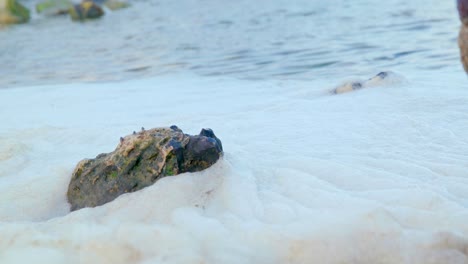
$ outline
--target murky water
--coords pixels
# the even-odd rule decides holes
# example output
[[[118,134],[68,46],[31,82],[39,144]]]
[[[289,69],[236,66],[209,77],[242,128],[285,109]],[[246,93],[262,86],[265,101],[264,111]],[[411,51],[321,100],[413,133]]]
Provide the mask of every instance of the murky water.
[[[74,23],[67,17],[44,18],[35,15],[29,24],[0,29],[0,88],[37,84],[119,80],[161,75],[170,72],[187,71],[202,75],[229,75],[237,78],[258,79],[308,79],[341,78],[373,74],[380,70],[404,71],[410,69],[428,72],[459,69],[456,39],[459,23],[456,13],[454,1],[393,0],[383,1],[361,0],[331,0],[327,1],[309,0],[279,1],[257,0],[254,5],[250,0],[227,1],[212,0],[146,1],[134,1],[131,8],[115,12],[108,12],[103,19],[82,23]],[[31,7],[33,2],[25,2]]]

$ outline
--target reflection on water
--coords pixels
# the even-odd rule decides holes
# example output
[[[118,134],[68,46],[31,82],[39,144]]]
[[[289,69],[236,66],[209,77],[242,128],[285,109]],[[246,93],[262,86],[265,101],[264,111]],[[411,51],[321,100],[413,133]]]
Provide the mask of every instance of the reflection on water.
[[[293,79],[340,78],[384,70],[403,71],[413,69],[429,72],[459,65],[456,40],[459,24],[453,1],[423,0],[406,1],[400,0],[379,1],[365,0],[352,1],[342,0],[319,1],[315,0],[277,1],[259,0],[254,4],[248,0],[229,1],[211,0],[149,0],[133,2],[132,8],[107,14],[103,19],[84,23],[73,23],[67,17],[47,18],[35,17],[29,24],[0,29],[0,87],[63,82],[117,80],[150,76],[178,71],[188,71],[203,75],[228,75],[239,78],[260,79],[288,78]]]

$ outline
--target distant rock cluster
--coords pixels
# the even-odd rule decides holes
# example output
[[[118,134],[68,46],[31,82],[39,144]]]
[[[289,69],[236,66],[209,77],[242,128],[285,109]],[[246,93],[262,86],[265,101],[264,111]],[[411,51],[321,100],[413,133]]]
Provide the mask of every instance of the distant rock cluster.
[[[84,0],[78,4],[73,4],[71,0],[44,0],[36,5],[36,12],[41,15],[48,16],[65,15],[69,14],[72,20],[80,21],[99,18],[105,14],[103,7],[111,10],[115,10],[128,7],[129,3],[118,0]],[[30,16],[30,10],[18,2],[18,0],[0,0],[0,24],[16,24],[29,22]]]
[[[161,178],[187,172],[194,172],[203,170],[211,166],[222,156],[223,150],[221,141],[217,138],[211,129],[202,129],[199,135],[194,136],[185,134],[176,125],[169,128],[156,128],[147,130],[143,129],[130,135],[121,138],[118,146],[113,152],[98,155],[95,159],[86,159],[79,162],[74,171],[68,188],[67,197],[72,211],[86,207],[94,207],[110,202],[122,194],[136,191],[151,185]]]

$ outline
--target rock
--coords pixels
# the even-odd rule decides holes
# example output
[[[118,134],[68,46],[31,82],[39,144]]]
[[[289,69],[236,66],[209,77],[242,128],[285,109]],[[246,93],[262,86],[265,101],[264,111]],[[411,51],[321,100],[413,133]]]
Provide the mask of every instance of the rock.
[[[194,172],[203,170],[214,164],[222,155],[223,151],[221,141],[216,137],[211,129],[203,129],[199,135],[193,136],[185,134],[176,125],[169,128],[156,128],[133,133],[120,139],[120,143],[113,152],[99,155],[94,159],[86,159],[79,162],[74,171],[68,188],[67,197],[72,211],[86,207],[94,207],[110,202],[122,194],[136,191],[151,185],[157,180],[166,176],[171,176],[186,172]]]
[[[464,69],[467,74],[468,72],[468,25],[462,25],[460,29],[458,40],[459,47],[460,53],[460,58]]]
[[[108,0],[103,3],[104,5],[105,6],[111,10],[116,10],[126,8],[130,6],[130,4],[129,3],[115,0]]]
[[[355,81],[347,82],[337,87],[330,92],[333,94],[340,94],[349,92],[366,88],[389,85],[395,83],[401,82],[401,78],[394,73],[390,71],[381,72],[369,79],[365,81]]]
[[[355,82],[348,82],[335,88],[332,92],[335,94],[339,94],[348,92],[361,89],[363,88],[363,83],[358,81],[353,81]]]
[[[30,11],[25,7],[19,3],[15,0],[0,0],[0,24],[9,24],[26,23],[30,18]]]
[[[111,10],[115,10],[125,8],[130,6],[131,5],[127,2],[118,0],[83,0],[83,2],[87,1],[91,1],[96,4],[100,6],[104,6],[110,9]]]
[[[47,16],[60,15],[69,13],[69,11],[73,6],[72,2],[69,0],[46,0],[37,4],[36,5],[36,9],[37,13],[42,14]]]
[[[70,8],[69,12],[71,16],[72,20],[79,21],[77,20],[81,21],[89,19],[95,19],[100,17],[105,14],[104,13],[103,9],[98,5],[95,3],[91,1],[85,1],[81,3],[74,6]]]
[[[468,0],[457,0],[457,6],[459,14],[459,17],[462,23],[460,28],[458,40],[461,61],[463,66],[466,73],[468,73]]]

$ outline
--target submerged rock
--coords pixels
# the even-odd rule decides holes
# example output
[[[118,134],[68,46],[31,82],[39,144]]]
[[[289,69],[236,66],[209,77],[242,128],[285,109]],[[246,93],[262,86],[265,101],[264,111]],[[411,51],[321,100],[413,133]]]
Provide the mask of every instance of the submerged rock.
[[[69,13],[70,8],[74,7],[73,6],[72,2],[69,0],[46,0],[36,4],[36,9],[37,13],[42,14],[48,16],[67,14]]]
[[[120,144],[113,152],[99,155],[94,159],[86,159],[79,162],[74,171],[68,188],[67,197],[72,211],[86,207],[94,207],[110,202],[122,194],[136,191],[151,185],[156,181],[161,178],[187,172],[194,172],[203,170],[211,166],[221,157],[223,149],[220,140],[216,137],[211,129],[203,129],[199,135],[193,136],[185,134],[176,125],[169,128],[158,128],[137,132],[120,139]]]
[[[353,81],[355,82],[348,82],[335,88],[332,92],[332,93],[337,94],[345,93],[348,92],[361,89],[363,88],[363,83],[358,81]]]
[[[0,24],[11,24],[24,23],[30,20],[30,11],[25,7],[19,3],[15,0],[0,0]]]
[[[358,90],[365,88],[388,85],[391,84],[400,82],[401,78],[394,73],[390,71],[381,72],[369,79],[365,81],[355,81],[347,82],[337,87],[330,92],[333,94],[340,94]]]
[[[111,10],[116,10],[126,8],[130,6],[130,4],[126,2],[115,0],[108,0],[103,3],[104,7],[105,6]]]
[[[81,21],[89,19],[95,19],[100,17],[105,14],[104,13],[103,9],[98,5],[95,3],[91,1],[85,1],[81,3],[74,6],[70,8],[69,12],[72,19],[73,20],[77,21]]]

